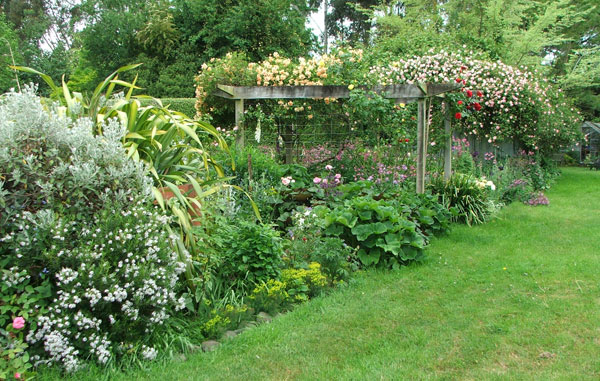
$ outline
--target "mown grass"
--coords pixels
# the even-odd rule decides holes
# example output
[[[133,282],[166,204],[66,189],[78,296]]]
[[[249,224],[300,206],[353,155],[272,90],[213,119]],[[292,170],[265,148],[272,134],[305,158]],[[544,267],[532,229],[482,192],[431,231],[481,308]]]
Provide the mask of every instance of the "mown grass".
[[[103,373],[99,369],[76,375],[77,379],[96,379],[100,377],[127,380],[204,380],[241,379],[245,380],[386,379],[519,379],[528,380],[571,379],[575,380],[600,379],[600,217],[600,172],[568,168],[549,193],[550,206],[531,207],[520,204],[508,205],[492,222],[476,227],[456,226],[449,235],[433,241],[428,249],[428,259],[424,264],[406,267],[398,271],[369,271],[358,274],[355,283],[299,307],[269,324],[256,327],[225,343],[215,353],[189,355],[186,361],[151,364],[145,369],[127,373]],[[56,374],[44,373],[40,379],[53,378]]]

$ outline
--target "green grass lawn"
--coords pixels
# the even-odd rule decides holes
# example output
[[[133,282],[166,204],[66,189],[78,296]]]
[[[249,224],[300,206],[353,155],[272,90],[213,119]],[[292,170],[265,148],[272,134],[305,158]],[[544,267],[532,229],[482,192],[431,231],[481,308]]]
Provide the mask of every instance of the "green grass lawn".
[[[482,226],[455,226],[450,234],[433,241],[427,250],[428,259],[424,264],[406,267],[398,271],[370,271],[357,274],[356,281],[348,287],[314,300],[267,324],[254,328],[227,342],[213,353],[189,355],[187,361],[152,364],[147,370],[126,374],[110,374],[111,378],[127,380],[181,380],[204,379],[282,380],[349,379],[356,380],[393,379],[517,379],[530,380],[567,379],[580,380],[600,378],[600,172],[568,168],[548,194],[550,206],[531,207],[516,203],[504,208],[495,220]],[[100,373],[90,372],[76,377],[97,379]]]

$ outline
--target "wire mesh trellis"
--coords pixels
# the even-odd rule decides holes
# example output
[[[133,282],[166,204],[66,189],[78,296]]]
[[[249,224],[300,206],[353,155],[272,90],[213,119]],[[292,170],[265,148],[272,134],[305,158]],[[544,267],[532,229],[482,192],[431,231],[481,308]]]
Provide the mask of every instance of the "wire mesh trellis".
[[[338,153],[359,137],[360,131],[353,126],[348,114],[344,113],[342,104],[330,104],[322,107],[315,101],[303,103],[302,107],[290,107],[286,112],[282,112],[281,104],[271,104],[264,102],[248,105],[251,112],[258,105],[263,116],[258,117],[250,113],[250,117],[244,117],[245,128],[250,131],[246,136],[246,142],[268,147],[274,150],[281,159],[287,163],[296,162],[305,162],[307,152],[316,146],[328,148],[322,152],[333,152],[329,157],[320,157],[318,161],[326,161],[332,159]],[[313,156],[310,161],[315,162]]]

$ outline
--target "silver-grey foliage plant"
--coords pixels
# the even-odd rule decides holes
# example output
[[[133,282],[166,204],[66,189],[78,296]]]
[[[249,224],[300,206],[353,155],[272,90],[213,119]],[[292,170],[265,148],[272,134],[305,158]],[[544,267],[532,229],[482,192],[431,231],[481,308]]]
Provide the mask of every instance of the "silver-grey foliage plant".
[[[65,209],[94,211],[100,208],[107,200],[122,201],[131,195],[150,195],[152,182],[145,172],[142,163],[127,159],[121,140],[125,131],[122,125],[115,119],[109,120],[104,127],[104,136],[93,135],[93,122],[88,118],[70,119],[57,104],[44,104],[41,98],[35,95],[35,87],[29,86],[21,93],[12,92],[4,95],[0,101],[0,170],[2,185],[0,189],[0,205],[5,211],[3,219],[21,210],[37,210],[48,204],[59,205]]]

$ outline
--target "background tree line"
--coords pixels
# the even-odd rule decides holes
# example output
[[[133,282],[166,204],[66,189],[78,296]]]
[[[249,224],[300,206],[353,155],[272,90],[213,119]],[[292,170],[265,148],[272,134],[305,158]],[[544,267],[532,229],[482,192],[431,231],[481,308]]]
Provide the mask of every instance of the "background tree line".
[[[148,94],[158,97],[194,97],[193,79],[204,62],[232,51],[244,52],[251,61],[260,61],[276,51],[288,56],[320,54],[337,45],[365,46],[376,57],[419,55],[432,48],[452,50],[459,49],[483,52],[492,60],[500,59],[508,64],[536,69],[564,88],[589,119],[600,119],[600,9],[594,0],[241,0],[0,0],[0,52],[3,64],[0,73],[0,92],[17,85],[15,74],[6,66],[13,63],[34,67],[58,79],[64,73],[73,89],[86,90],[120,66],[140,62],[139,83]],[[318,7],[326,10],[323,30],[316,36],[308,26],[307,19],[323,17],[314,13]],[[17,76],[22,84],[35,79],[20,72]]]

